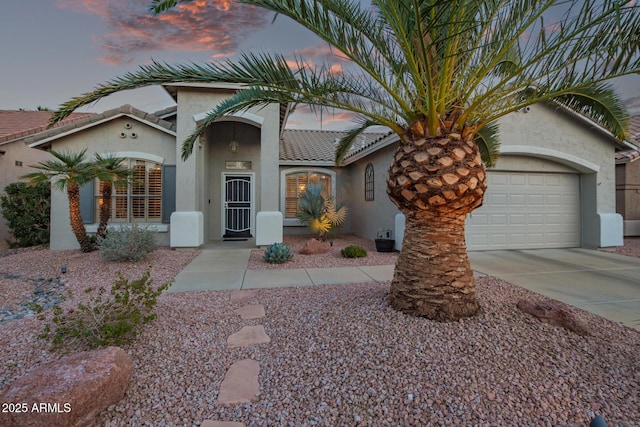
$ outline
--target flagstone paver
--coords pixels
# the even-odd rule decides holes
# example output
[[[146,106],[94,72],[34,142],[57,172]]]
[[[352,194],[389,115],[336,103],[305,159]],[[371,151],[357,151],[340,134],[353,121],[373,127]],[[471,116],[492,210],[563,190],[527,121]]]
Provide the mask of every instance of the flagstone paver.
[[[257,297],[259,293],[259,289],[251,289],[249,290],[235,290],[231,292],[230,299],[231,303],[243,302]]]
[[[200,427],[245,427],[247,426],[243,423],[239,422],[223,421],[205,420],[200,425]]]
[[[246,305],[235,310],[238,315],[240,315],[241,319],[246,320],[256,319],[265,317],[265,307],[261,304],[249,304],[251,305]]]
[[[266,333],[263,325],[257,325],[253,326],[245,326],[239,331],[229,336],[227,340],[227,344],[229,348],[244,347],[257,344],[268,343],[271,341],[269,336]]]
[[[228,370],[221,384],[220,390],[218,394],[217,405],[247,403],[256,401],[259,393],[259,374],[260,368],[258,362],[252,359],[245,359],[234,363]]]

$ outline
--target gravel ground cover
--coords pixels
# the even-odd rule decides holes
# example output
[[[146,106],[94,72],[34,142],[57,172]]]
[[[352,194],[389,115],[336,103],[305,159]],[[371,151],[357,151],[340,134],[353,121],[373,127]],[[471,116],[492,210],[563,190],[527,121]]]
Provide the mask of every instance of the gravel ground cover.
[[[288,262],[283,264],[269,264],[263,260],[264,253],[264,249],[254,249],[251,253],[248,266],[249,269],[275,269],[298,268],[329,267],[357,266],[370,265],[384,265],[395,264],[398,256],[398,252],[377,252],[375,246],[375,241],[352,235],[338,235],[329,237],[325,240],[333,242],[332,250],[328,253],[316,255],[306,255],[298,253],[308,239],[314,237],[309,235],[285,235],[283,239],[285,244],[289,245],[294,255],[292,259]],[[368,253],[366,258],[343,258],[340,251],[345,247],[351,245],[357,245],[366,249]]]
[[[244,422],[248,426],[546,425],[587,425],[591,415],[602,414],[610,425],[639,425],[640,419],[640,333],[576,308],[572,311],[592,330],[590,336],[582,336],[538,321],[514,307],[518,299],[540,299],[544,297],[488,276],[477,281],[482,313],[474,318],[452,323],[437,323],[400,314],[387,307],[388,282],[260,290],[252,303],[262,303],[268,316],[257,320],[242,320],[232,311],[241,305],[229,302],[230,290],[161,295],[156,309],[158,316],[127,349],[136,363],[133,377],[124,399],[100,414],[95,426],[196,426],[206,419]],[[63,254],[39,249],[0,258],[0,272],[26,276],[57,275],[61,258],[69,265],[64,280],[69,287],[108,286],[116,270],[138,278],[151,262],[154,281],[159,284],[173,277],[196,253],[159,250],[143,263],[116,265],[102,262],[98,255],[70,251]],[[0,323],[0,390],[38,365],[61,357],[47,352],[47,344],[35,338],[43,326],[34,316]],[[260,396],[256,403],[216,407],[216,397],[226,370],[236,361],[250,357],[260,362]],[[226,338],[244,325],[263,324],[272,342],[245,348],[227,349]],[[2,286],[0,296],[3,300],[8,287]]]

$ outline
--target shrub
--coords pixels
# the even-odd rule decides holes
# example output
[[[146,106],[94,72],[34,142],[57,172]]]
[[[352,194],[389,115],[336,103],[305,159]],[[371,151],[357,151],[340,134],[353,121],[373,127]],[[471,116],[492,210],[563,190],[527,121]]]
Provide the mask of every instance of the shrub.
[[[5,187],[5,195],[0,196],[0,204],[2,215],[6,220],[8,228],[12,235],[12,239],[7,241],[11,247],[26,247],[49,243],[50,215],[50,187],[48,183],[30,185],[24,182],[16,182]]]
[[[360,246],[351,245],[346,247],[341,250],[341,253],[344,258],[355,258],[366,257],[367,255],[367,250],[364,248]]]
[[[140,227],[135,223],[130,226],[122,226],[117,229],[109,230],[105,238],[98,238],[98,246],[101,252],[102,258],[109,261],[128,261],[135,262],[144,259],[148,253],[156,250],[158,246],[156,241],[154,232],[145,227]]]
[[[268,246],[265,252],[263,259],[267,262],[273,264],[281,264],[287,262],[292,259],[293,255],[289,246],[283,243],[275,243]]]
[[[90,294],[89,304],[79,303],[76,308],[64,310],[58,305],[53,306],[53,327],[46,323],[43,333],[38,336],[42,339],[50,339],[52,344],[52,350],[58,350],[64,346],[68,346],[74,349],[92,349],[100,346],[121,345],[128,343],[135,337],[140,325],[148,323],[157,316],[153,312],[158,296],[170,286],[172,282],[168,282],[154,290],[149,268],[140,279],[129,281],[119,273],[109,293],[102,287],[97,290],[91,288],[84,291]],[[69,290],[67,296],[72,296]]]

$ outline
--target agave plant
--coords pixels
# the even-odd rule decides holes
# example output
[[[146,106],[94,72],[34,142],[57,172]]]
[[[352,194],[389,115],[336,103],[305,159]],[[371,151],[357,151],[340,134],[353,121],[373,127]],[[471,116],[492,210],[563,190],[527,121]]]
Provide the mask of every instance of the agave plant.
[[[346,219],[347,211],[346,205],[336,209],[335,200],[333,197],[326,196],[325,185],[313,183],[308,185],[306,189],[299,194],[298,201],[298,210],[296,215],[298,220],[304,225],[308,227],[311,232],[318,235],[319,239],[324,240],[324,237],[333,229],[342,225]]]

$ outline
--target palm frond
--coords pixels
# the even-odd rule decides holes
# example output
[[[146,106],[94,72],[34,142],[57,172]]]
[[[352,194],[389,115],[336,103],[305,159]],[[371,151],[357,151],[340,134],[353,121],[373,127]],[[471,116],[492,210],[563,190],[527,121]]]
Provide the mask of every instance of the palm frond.
[[[499,127],[497,123],[489,123],[478,130],[475,136],[475,142],[479,149],[482,160],[487,168],[491,168],[495,167],[497,161],[500,153],[499,150]]]
[[[372,126],[378,125],[381,123],[370,119],[363,118],[361,121],[360,126],[349,130],[346,133],[339,141],[335,151],[335,164],[339,166],[342,162],[350,150],[357,137],[368,128]]]

